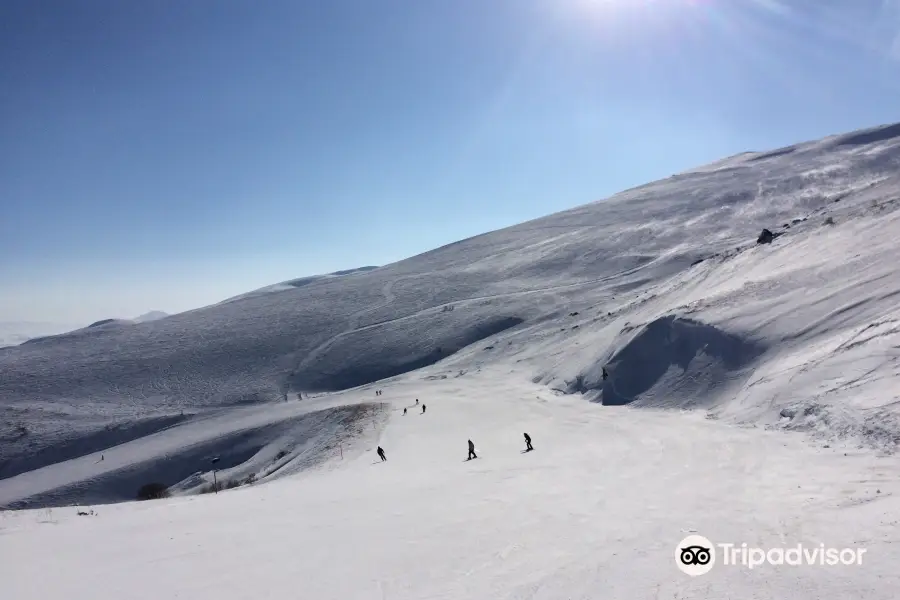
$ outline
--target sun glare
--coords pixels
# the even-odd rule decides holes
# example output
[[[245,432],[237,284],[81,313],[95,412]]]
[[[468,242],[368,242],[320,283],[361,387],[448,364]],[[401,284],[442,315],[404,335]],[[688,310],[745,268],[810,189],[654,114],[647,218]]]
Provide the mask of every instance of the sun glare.
[[[639,32],[646,33],[673,25],[673,20],[686,17],[691,10],[709,4],[709,0],[567,0],[560,3],[569,17],[591,27],[595,32],[604,32],[611,35],[624,34],[625,30],[635,33]]]
[[[709,0],[570,0],[574,10],[586,18],[595,17],[606,19],[621,17],[634,16],[648,17],[657,14],[661,11],[669,12],[681,9],[698,7],[709,3]]]

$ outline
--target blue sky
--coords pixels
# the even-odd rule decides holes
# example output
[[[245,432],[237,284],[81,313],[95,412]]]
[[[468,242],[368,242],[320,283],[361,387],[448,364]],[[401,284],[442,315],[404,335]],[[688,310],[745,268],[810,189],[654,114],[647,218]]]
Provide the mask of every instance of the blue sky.
[[[75,322],[193,308],[281,280],[401,259],[459,239],[571,207],[738,152],[765,149],[900,119],[900,0],[333,0],[155,0],[5,0],[0,9],[0,319]]]

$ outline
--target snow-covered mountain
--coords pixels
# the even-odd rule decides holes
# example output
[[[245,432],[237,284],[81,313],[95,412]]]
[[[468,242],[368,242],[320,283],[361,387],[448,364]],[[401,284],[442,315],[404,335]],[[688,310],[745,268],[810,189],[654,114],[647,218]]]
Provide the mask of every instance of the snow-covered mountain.
[[[238,300],[245,300],[249,298],[256,297],[276,292],[287,291],[325,280],[333,279],[359,273],[366,272],[379,268],[376,266],[367,266],[359,268],[344,270],[321,275],[316,275],[298,278],[283,282],[271,285],[226,299],[221,303],[232,302]]]
[[[0,348],[19,345],[31,340],[65,334],[83,328],[84,326],[71,323],[39,322],[27,321],[0,321]],[[133,319],[104,319],[91,324],[86,327],[98,327],[115,323],[120,325],[153,321],[170,315],[161,311],[151,311]]]
[[[162,311],[150,311],[132,319],[133,321],[138,323],[154,321],[169,316],[168,314]]]
[[[159,481],[176,497],[151,504],[96,507],[100,518],[56,517],[65,527],[43,530],[38,512],[18,512],[0,543],[14,576],[0,583],[0,593],[23,599],[97,593],[81,575],[124,551],[134,531],[147,532],[103,583],[109,594],[172,597],[177,590],[222,599],[300,591],[307,598],[690,598],[837,597],[892,598],[900,581],[896,572],[897,458],[891,453],[900,439],[900,245],[900,124],[759,152],[741,154],[577,208],[456,243],[376,269],[273,286],[208,307],[126,327],[107,324],[0,350],[0,461],[0,505],[36,507],[133,499],[140,485]],[[675,569],[675,545],[689,533],[751,545],[867,546],[864,566],[716,568],[709,576],[689,579]],[[31,578],[50,547],[67,561],[51,578]],[[247,488],[214,497],[192,496],[212,483],[214,456],[217,480]],[[480,459],[465,464],[467,438],[475,441]],[[525,431],[532,433],[537,451],[521,455]],[[384,446],[388,459],[383,465],[370,451]],[[160,566],[178,556],[178,569]]]
[[[77,328],[78,325],[67,323],[24,321],[0,321],[0,347],[14,346],[22,343],[30,339],[59,334]]]

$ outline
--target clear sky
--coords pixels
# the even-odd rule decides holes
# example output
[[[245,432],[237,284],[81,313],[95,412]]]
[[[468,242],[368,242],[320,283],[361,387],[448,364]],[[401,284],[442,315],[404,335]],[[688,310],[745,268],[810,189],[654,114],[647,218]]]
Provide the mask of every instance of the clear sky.
[[[456,240],[584,203],[741,151],[762,150],[900,119],[900,0],[42,0],[4,0],[0,5],[0,320],[87,322],[110,317],[132,317],[152,309],[176,313],[286,279],[354,267],[389,263]]]

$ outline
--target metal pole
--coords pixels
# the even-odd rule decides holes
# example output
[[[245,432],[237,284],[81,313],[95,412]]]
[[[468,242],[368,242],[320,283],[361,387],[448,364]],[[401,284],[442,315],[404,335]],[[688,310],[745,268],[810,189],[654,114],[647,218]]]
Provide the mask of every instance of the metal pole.
[[[220,458],[219,457],[215,457],[210,461],[213,465],[214,485],[214,491],[216,495],[218,493],[217,476],[216,477],[217,471],[215,467],[215,464],[219,462]]]

